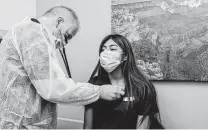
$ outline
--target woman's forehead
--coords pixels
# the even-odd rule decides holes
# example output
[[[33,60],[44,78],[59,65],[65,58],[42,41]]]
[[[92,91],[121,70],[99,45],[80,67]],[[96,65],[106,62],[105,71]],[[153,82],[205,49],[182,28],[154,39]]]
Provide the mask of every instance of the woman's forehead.
[[[111,39],[107,41],[104,45],[105,46],[118,46],[119,47],[117,43],[116,43]]]

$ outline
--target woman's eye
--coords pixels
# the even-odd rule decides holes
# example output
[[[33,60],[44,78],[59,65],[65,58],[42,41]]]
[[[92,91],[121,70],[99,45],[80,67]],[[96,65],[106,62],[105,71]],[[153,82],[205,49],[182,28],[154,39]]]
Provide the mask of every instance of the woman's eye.
[[[113,49],[112,47],[111,51],[114,51],[118,49]]]

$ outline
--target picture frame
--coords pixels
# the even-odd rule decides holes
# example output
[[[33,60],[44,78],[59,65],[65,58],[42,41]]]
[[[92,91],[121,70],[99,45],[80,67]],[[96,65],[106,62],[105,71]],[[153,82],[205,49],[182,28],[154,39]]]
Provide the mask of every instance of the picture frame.
[[[163,81],[208,81],[208,11],[208,1],[176,0],[111,0],[111,7],[112,11],[111,16],[111,32],[120,34],[126,37],[130,41],[134,51],[137,64],[140,69],[150,80]]]

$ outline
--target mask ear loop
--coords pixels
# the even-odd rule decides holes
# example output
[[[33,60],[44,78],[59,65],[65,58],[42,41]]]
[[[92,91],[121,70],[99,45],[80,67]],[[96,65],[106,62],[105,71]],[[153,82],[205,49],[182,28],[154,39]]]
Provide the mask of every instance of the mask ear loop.
[[[127,56],[125,56],[123,60],[120,62],[122,63],[127,60]],[[123,56],[125,53],[122,53]]]
[[[65,65],[65,67],[67,71],[67,73],[70,79],[72,77],[71,74],[68,63],[65,51],[65,50],[64,46],[61,51],[61,48],[59,48],[59,51],[61,55]]]

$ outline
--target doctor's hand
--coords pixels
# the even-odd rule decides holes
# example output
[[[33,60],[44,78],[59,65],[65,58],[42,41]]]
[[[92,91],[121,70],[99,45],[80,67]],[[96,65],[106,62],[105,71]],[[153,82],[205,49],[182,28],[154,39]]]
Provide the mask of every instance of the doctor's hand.
[[[124,89],[124,87],[115,85],[102,85],[101,88],[100,93],[100,97],[101,99],[110,101],[113,100],[120,98],[121,96],[125,94]]]

